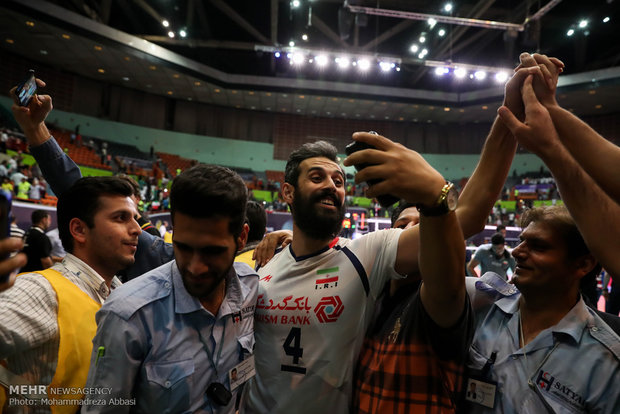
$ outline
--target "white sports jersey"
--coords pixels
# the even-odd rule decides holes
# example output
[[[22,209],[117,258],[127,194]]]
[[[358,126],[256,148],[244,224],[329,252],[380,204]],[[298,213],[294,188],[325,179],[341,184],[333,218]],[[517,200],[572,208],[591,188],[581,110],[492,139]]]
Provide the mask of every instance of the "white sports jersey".
[[[371,233],[355,240],[337,239],[324,249],[314,254],[296,258],[289,245],[281,251],[263,268],[258,271],[260,278],[258,299],[255,314],[255,353],[256,375],[246,386],[241,412],[262,414],[267,413],[346,413],[350,404],[353,371],[365,333],[371,321],[376,299],[388,279],[402,277],[394,271],[398,240],[402,230],[390,229]]]

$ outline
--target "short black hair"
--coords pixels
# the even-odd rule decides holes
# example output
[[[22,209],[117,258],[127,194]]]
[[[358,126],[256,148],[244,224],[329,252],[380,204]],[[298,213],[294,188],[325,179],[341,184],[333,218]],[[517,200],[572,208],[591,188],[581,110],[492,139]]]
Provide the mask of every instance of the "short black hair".
[[[99,200],[101,196],[116,196],[131,197],[133,194],[133,189],[126,180],[116,177],[109,177],[84,177],[75,182],[66,192],[62,193],[58,199],[57,210],[57,216],[59,233],[59,237],[65,250],[69,253],[72,253],[74,248],[74,241],[70,232],[69,223],[73,218],[77,218],[85,222],[89,229],[94,227],[94,217],[100,208]]]
[[[241,233],[245,220],[248,195],[246,184],[238,174],[228,168],[220,166],[203,164],[197,164],[178,175],[173,181],[170,192],[171,219],[174,223],[175,212],[198,218],[209,218],[216,217],[229,218],[229,230],[236,238]]]
[[[128,182],[132,188],[133,194],[133,195],[139,199],[141,198],[140,187],[138,183],[135,179],[130,176],[126,174],[118,174],[117,177],[122,179]]]
[[[297,188],[299,175],[300,174],[299,165],[306,159],[317,157],[324,157],[338,163],[338,151],[336,147],[330,143],[325,141],[315,141],[317,142],[303,144],[302,146],[291,153],[285,167],[285,182],[290,184]]]
[[[260,241],[264,236],[266,229],[267,216],[262,204],[256,201],[251,200],[247,202],[246,211],[246,220],[249,226],[248,242]]]
[[[498,233],[493,234],[491,238],[491,244],[494,245],[504,245],[505,243],[505,239],[503,235],[501,233],[497,232]]]
[[[32,225],[35,225],[39,223],[48,216],[50,215],[49,211],[43,210],[36,210],[32,212],[31,217],[31,221]]]
[[[394,208],[391,215],[391,227],[393,227],[395,223],[398,219],[400,215],[404,210],[408,208],[415,207],[416,205],[415,203],[411,203],[403,199],[401,199],[398,203],[397,207]]]

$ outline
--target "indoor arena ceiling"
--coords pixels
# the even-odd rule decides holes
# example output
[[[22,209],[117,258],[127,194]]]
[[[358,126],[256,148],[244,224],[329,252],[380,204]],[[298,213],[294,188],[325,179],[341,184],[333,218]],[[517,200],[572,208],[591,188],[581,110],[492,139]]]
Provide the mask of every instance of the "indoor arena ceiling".
[[[582,115],[608,114],[620,110],[620,44],[617,40],[619,16],[618,0],[565,1],[453,0],[449,11],[444,7],[449,1],[360,0],[238,1],[210,0],[69,0],[57,1],[27,0],[4,0],[0,5],[1,45],[7,52],[89,78],[175,98],[251,110],[331,117],[426,122],[489,122],[501,100],[503,86],[494,79],[498,72],[510,73],[521,50],[536,51],[561,58],[567,66],[561,81],[560,96],[563,105]],[[363,60],[370,66],[362,72]]]

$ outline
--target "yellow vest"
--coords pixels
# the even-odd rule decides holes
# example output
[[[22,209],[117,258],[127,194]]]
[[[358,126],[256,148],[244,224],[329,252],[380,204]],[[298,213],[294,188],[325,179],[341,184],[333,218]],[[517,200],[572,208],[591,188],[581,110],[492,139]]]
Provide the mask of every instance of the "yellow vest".
[[[235,262],[240,262],[248,264],[253,270],[255,267],[255,260],[252,260],[252,256],[254,251],[254,249],[247,251],[236,256],[235,258]]]
[[[92,340],[95,335],[97,327],[95,319],[95,314],[101,306],[69,280],[56,270],[47,269],[37,272],[49,281],[56,293],[58,301],[58,308],[59,344],[57,368],[48,389],[48,398],[59,400],[78,400],[83,398],[85,394],[56,394],[49,390],[57,387],[84,388],[89,368],[92,349]],[[66,405],[51,405],[52,414],[66,414],[78,412],[80,405],[70,405],[67,401]],[[6,395],[0,393],[0,414],[6,400]]]

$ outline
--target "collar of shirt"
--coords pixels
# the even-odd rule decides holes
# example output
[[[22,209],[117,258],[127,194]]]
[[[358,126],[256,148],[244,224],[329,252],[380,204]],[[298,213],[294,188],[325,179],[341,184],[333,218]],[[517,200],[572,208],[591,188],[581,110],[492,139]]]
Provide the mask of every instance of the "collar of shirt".
[[[37,226],[33,226],[30,228],[38,231],[41,232],[39,233],[45,234],[44,230]]]
[[[216,316],[220,317],[240,311],[243,300],[240,283],[235,270],[232,265],[226,276],[226,290],[224,299]],[[171,268],[172,272],[172,277],[175,299],[175,312],[182,314],[189,313],[204,309],[200,302],[197,298],[190,295],[185,288],[176,262]]]
[[[590,315],[582,298],[573,307],[556,325],[543,330],[526,348],[536,348],[550,346],[554,343],[554,338],[558,339],[563,338],[571,338],[575,343],[579,343],[590,318]],[[515,338],[519,338],[518,327],[518,318],[512,318],[519,310],[520,294],[502,298],[495,302],[495,305],[505,313],[509,315],[511,320],[508,323],[508,328]]]
[[[99,296],[101,304],[108,297],[111,291],[122,284],[122,283],[115,275],[111,284],[111,289],[109,289],[104,279],[93,269],[79,258],[69,253],[68,252],[61,263],[72,273],[77,277],[78,277],[91,289]]]

